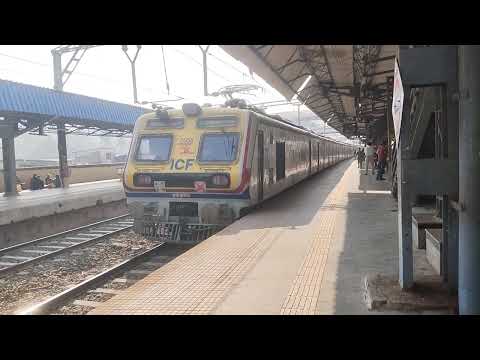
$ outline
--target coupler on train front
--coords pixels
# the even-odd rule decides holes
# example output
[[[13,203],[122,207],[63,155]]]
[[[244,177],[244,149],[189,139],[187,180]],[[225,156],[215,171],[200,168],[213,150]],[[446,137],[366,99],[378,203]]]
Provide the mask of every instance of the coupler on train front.
[[[213,235],[233,222],[238,216],[240,209],[233,209],[229,204],[215,203],[208,203],[185,201],[169,201],[165,203],[152,202],[146,204],[142,202],[132,202],[127,205],[130,213],[134,219],[134,231],[137,233],[149,238],[168,243],[197,243],[202,241]]]

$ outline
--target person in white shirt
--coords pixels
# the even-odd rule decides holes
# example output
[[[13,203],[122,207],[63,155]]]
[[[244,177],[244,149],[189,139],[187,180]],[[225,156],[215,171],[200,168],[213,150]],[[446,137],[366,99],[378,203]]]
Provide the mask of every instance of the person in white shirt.
[[[368,175],[369,165],[371,165],[372,170],[372,174],[374,174],[374,149],[371,142],[369,142],[366,147],[365,149],[366,161],[366,171],[365,175]]]

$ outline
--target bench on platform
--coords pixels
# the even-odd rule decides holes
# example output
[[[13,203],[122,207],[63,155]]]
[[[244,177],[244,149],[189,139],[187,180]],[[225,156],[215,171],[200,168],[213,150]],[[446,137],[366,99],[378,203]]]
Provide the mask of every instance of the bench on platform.
[[[426,235],[425,231],[428,229],[442,229],[442,220],[432,214],[413,214],[412,217],[412,236],[413,242],[415,247],[419,249],[426,249]]]
[[[426,254],[427,260],[432,266],[439,275],[441,275],[441,266],[443,234],[442,229],[426,229]]]

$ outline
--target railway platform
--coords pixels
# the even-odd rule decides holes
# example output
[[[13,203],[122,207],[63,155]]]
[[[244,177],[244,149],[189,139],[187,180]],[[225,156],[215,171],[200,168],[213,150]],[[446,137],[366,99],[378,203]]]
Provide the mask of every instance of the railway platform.
[[[126,213],[125,196],[120,179],[93,182],[73,184],[68,188],[43,189],[34,191],[24,190],[18,196],[6,197],[0,194],[0,249],[36,238],[87,224],[93,220],[99,220],[110,217],[118,216]]]
[[[363,278],[371,272],[394,275],[398,272],[397,207],[386,182],[376,181],[374,176],[363,175],[352,160],[347,160],[318,174],[265,203],[258,209],[201,243],[93,310],[88,314],[286,314],[370,314],[365,304]]]

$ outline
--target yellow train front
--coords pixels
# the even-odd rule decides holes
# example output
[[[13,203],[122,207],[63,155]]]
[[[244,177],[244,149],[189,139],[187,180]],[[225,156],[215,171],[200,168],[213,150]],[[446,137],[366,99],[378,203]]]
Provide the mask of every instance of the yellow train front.
[[[234,219],[239,217],[241,209],[249,206],[248,186],[249,174],[245,168],[248,139],[248,112],[233,108],[201,108],[195,104],[185,104],[181,110],[158,110],[140,117],[136,123],[127,163],[124,173],[124,185],[129,209],[135,220],[135,228],[137,232],[163,238],[167,241],[200,241],[221,226],[231,223]]]

